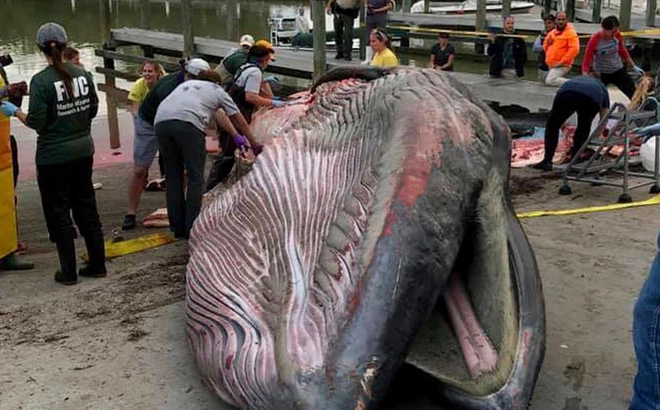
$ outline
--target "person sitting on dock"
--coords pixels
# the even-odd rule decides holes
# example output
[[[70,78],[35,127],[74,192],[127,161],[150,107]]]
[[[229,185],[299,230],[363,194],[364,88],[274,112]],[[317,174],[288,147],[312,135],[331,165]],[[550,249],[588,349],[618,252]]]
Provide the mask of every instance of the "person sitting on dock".
[[[502,35],[496,35],[493,33],[489,33],[489,37],[490,43],[487,52],[491,59],[489,70],[489,76],[497,78],[513,79],[524,76],[524,66],[527,60],[527,54],[525,42],[521,37],[514,36],[515,29],[513,16],[507,16],[503,18],[503,31]]]
[[[561,87],[568,79],[564,77],[570,70],[580,50],[580,45],[578,35],[572,24],[567,22],[567,16],[565,12],[559,12],[556,17],[555,21],[556,25],[554,29],[548,33],[544,41],[543,46],[545,54],[545,61],[549,68],[549,71],[545,81],[546,86]]]
[[[538,78],[541,83],[545,83],[548,73],[549,69],[547,64],[545,60],[545,53],[543,47],[544,40],[548,33],[555,28],[555,16],[552,14],[548,14],[543,16],[544,24],[544,28],[541,33],[537,38],[534,43],[532,47],[532,51],[539,54],[538,61],[539,65],[538,72]]]
[[[134,119],[135,135],[134,140],[133,171],[129,179],[128,196],[128,208],[122,224],[122,230],[130,230],[136,228],[136,214],[140,199],[146,180],[146,176],[158,150],[158,143],[153,124],[160,103],[179,85],[186,80],[195,78],[201,71],[210,70],[209,63],[202,59],[194,58],[186,62],[182,71],[169,74],[161,78],[149,92],[144,100],[140,105],[138,112]]]
[[[239,43],[240,47],[223,58],[223,59],[214,70],[221,76],[223,87],[228,85],[232,81],[237,70],[247,62],[247,57],[249,49],[254,43],[254,39],[250,34],[245,34],[240,39]]]
[[[544,159],[539,163],[535,164],[532,168],[548,171],[552,171],[552,162],[558,142],[560,128],[572,114],[577,113],[577,126],[573,139],[573,143],[570,156],[574,157],[588,138],[592,122],[596,115],[600,114],[601,119],[605,116],[610,107],[609,94],[606,87],[598,79],[588,76],[578,76],[566,81],[559,89],[555,96],[550,114],[545,128],[545,148]]]
[[[297,50],[298,50],[300,42],[302,36],[310,33],[309,21],[304,15],[305,8],[301,6],[299,9],[299,13],[296,17],[295,22],[296,33],[292,39],[292,46]]]
[[[361,5],[361,0],[328,0],[326,7],[327,14],[333,13],[334,17],[333,21],[335,42],[337,51],[335,59],[343,59],[350,62],[352,58],[353,32],[354,20],[358,17]]]
[[[444,71],[453,71],[453,66],[455,58],[455,49],[449,42],[449,33],[442,32],[438,34],[438,42],[431,47],[430,64],[429,62],[430,67],[436,69]]]
[[[394,67],[399,65],[399,60],[391,49],[391,41],[387,33],[383,29],[377,28],[371,32],[370,39],[370,45],[374,54],[370,64],[371,66],[384,67]]]
[[[645,72],[640,68],[636,66],[624,44],[623,38],[619,30],[619,22],[616,16],[607,16],[601,23],[601,30],[595,33],[589,40],[582,63],[581,68],[583,75],[592,75],[600,79],[605,85],[613,84],[619,88],[628,98],[632,98],[636,88],[633,80],[626,70],[626,65],[641,75]]]

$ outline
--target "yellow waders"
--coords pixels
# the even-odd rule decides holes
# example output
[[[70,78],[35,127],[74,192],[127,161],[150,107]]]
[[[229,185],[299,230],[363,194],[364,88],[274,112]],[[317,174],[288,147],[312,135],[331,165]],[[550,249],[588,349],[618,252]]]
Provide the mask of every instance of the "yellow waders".
[[[17,227],[13,178],[12,155],[10,141],[10,119],[0,112],[0,259],[17,250]],[[0,75],[0,87],[6,86],[4,81]]]

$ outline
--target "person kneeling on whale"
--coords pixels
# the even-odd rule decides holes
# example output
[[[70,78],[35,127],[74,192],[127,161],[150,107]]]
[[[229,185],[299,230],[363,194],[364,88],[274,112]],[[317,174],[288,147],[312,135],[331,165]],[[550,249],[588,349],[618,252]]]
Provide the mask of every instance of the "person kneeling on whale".
[[[573,140],[571,151],[571,157],[575,156],[587,139],[589,135],[592,122],[596,115],[600,113],[600,118],[604,117],[610,106],[610,101],[607,89],[602,82],[595,78],[587,76],[579,76],[571,79],[561,86],[554,99],[551,111],[545,128],[545,152],[543,161],[532,166],[533,168],[548,171],[552,170],[552,162],[558,143],[560,129],[563,124],[573,113],[577,113],[578,121]]]

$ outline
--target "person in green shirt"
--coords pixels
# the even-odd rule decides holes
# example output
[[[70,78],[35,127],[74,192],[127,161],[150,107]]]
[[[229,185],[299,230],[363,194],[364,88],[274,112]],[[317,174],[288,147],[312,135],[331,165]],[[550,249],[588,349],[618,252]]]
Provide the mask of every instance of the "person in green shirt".
[[[24,113],[16,106],[10,103],[1,103],[4,115],[16,117],[23,123],[38,133],[36,155],[37,179],[45,219],[51,241],[56,244],[61,269],[55,274],[55,280],[68,286],[77,283],[78,275],[89,277],[106,277],[104,239],[92,182],[92,172],[94,145],[90,135],[91,123],[98,110],[98,99],[92,78],[85,70],[63,61],[62,55],[67,43],[67,35],[63,27],[55,23],[46,23],[38,29],[37,43],[47,60],[49,65],[31,79],[28,113]],[[77,236],[74,222],[85,241],[90,263],[76,273],[76,258],[74,240]]]
[[[255,42],[253,36],[246,34],[241,37],[239,42],[240,48],[227,55],[217,66],[215,70],[220,76],[222,80],[221,86],[225,87],[232,81],[235,74],[239,68],[247,62],[248,52],[250,48]]]

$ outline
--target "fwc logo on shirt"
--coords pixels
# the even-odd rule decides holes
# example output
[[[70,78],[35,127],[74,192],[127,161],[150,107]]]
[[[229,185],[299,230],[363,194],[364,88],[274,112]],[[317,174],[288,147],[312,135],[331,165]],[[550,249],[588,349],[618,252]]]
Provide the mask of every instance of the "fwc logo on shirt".
[[[88,95],[90,90],[88,80],[85,76],[80,76],[72,79],[73,93],[73,98],[78,98],[83,97]],[[67,92],[66,87],[64,81],[57,81],[53,83],[57,96],[57,102],[63,102],[67,96]]]

